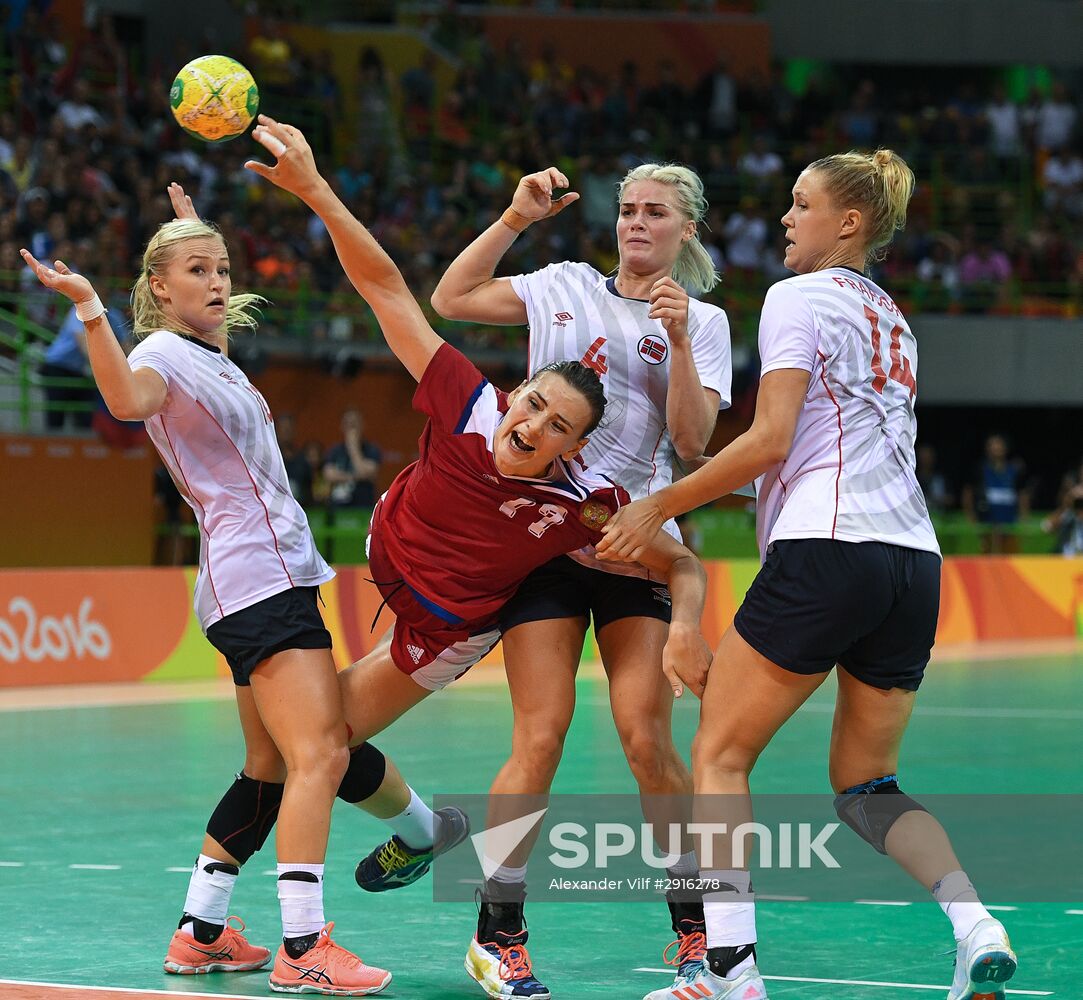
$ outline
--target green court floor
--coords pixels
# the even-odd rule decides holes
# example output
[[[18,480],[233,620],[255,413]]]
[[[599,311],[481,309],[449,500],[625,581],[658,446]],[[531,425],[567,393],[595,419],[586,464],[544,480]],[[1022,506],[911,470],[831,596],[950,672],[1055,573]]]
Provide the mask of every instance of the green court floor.
[[[189,871],[207,815],[241,761],[234,705],[229,701],[188,700],[176,703],[0,712],[0,998],[11,980],[193,993],[269,996],[265,973],[178,977],[163,975],[160,962],[183,901]],[[1032,660],[941,663],[930,669],[905,746],[902,770],[910,793],[1083,793],[1083,656],[1080,652]],[[772,999],[883,1000],[942,996],[951,976],[951,930],[935,904],[875,905],[763,901],[759,907],[760,961]],[[328,858],[327,911],[340,942],[395,973],[387,997],[464,998],[483,996],[461,968],[476,916],[470,903],[433,904],[429,881],[382,895],[363,895],[352,882],[353,865],[384,835],[378,823],[339,804]],[[669,939],[668,913],[654,904],[542,903],[528,909],[535,971],[559,1000],[595,997],[634,998],[667,982],[660,952]],[[474,684],[430,698],[378,741],[422,793],[485,792],[509,745],[510,707],[503,687]],[[1083,900],[1021,904],[1002,915],[1021,959],[1012,987],[1023,995],[1083,996],[1078,957],[1083,947]],[[611,720],[604,681],[586,677],[555,790],[565,792],[633,792]],[[756,791],[827,792],[826,755],[834,682],[829,682],[768,748],[753,778]],[[268,848],[249,863],[234,895],[233,910],[244,917],[252,940],[274,947],[279,929],[272,854]],[[678,747],[689,747],[698,712],[688,696],[675,710]],[[1011,898],[986,900],[1011,907]]]

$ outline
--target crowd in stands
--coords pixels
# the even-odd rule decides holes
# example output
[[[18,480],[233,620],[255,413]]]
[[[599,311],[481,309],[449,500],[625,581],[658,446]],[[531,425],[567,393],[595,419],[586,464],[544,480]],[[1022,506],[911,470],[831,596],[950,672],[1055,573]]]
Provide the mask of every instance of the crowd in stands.
[[[1005,85],[1019,83],[990,71],[948,81],[931,73],[796,72],[782,65],[768,78],[735,78],[722,61],[691,87],[682,83],[673,64],[626,61],[614,75],[567,63],[554,49],[530,58],[514,42],[494,50],[476,18],[457,16],[428,24],[434,46],[403,72],[391,74],[376,48],[364,48],[351,72],[335,76],[331,53],[301,48],[281,21],[260,20],[242,56],[259,81],[263,109],[306,130],[321,166],[346,202],[391,252],[423,304],[449,261],[503,210],[521,173],[558,164],[583,198],[570,210],[521,236],[503,264],[510,274],[564,259],[588,260],[604,273],[615,267],[616,183],[633,164],[658,158],[688,163],[701,173],[711,207],[702,237],[724,279],[710,297],[728,310],[734,332],[736,395],[754,382],[756,318],[765,288],[785,276],[780,215],[788,206],[791,181],[803,166],[828,151],[889,145],[904,155],[920,179],[906,230],[874,274],[909,312],[1026,312],[1074,317],[1083,305],[1083,173],[1080,94],[1051,78],[1018,100]],[[235,286],[265,291],[274,302],[261,333],[340,345],[379,341],[378,331],[339,267],[323,225],[300,205],[241,168],[245,158],[260,153],[246,137],[220,146],[193,141],[176,126],[168,106],[169,74],[148,70],[105,13],[78,38],[65,37],[57,20],[31,3],[3,36],[0,57],[9,68],[0,97],[0,309],[18,301],[31,318],[52,332],[64,325],[57,298],[41,291],[17,255],[24,244],[40,259],[60,258],[112,288],[109,305],[121,315],[142,246],[171,211],[165,186],[178,179],[228,238]],[[432,315],[442,334],[470,349],[522,350],[520,330],[444,323]],[[177,67],[193,55],[177,50]]]
[[[816,76],[796,84],[780,68],[772,79],[735,80],[722,62],[691,88],[681,85],[672,64],[646,66],[628,61],[612,79],[587,66],[568,66],[554,50],[528,59],[515,43],[495,52],[470,17],[433,25],[433,37],[460,58],[451,86],[439,87],[437,56],[430,54],[393,79],[375,49],[364,49],[352,77],[336,79],[328,53],[300,50],[280,22],[264,21],[244,55],[261,83],[264,108],[305,126],[320,151],[320,162],[350,207],[369,224],[400,263],[419,298],[425,298],[447,263],[502,210],[520,174],[556,162],[569,174],[583,201],[557,220],[530,230],[507,257],[507,266],[521,271],[562,258],[587,259],[606,272],[614,265],[615,183],[631,165],[658,157],[689,163],[703,175],[712,207],[702,237],[725,279],[713,296],[730,310],[737,334],[751,340],[758,304],[767,285],[783,276],[781,215],[792,179],[802,166],[826,151],[886,144],[902,152],[920,180],[907,229],[877,275],[913,310],[975,312],[1027,310],[1072,315],[1083,298],[1083,183],[1078,98],[1058,82],[1015,102],[1000,83],[963,82],[946,93],[905,74],[906,85]],[[186,184],[203,214],[219,222],[230,242],[236,284],[270,290],[293,307],[274,311],[275,332],[343,342],[373,336],[319,223],[293,201],[281,199],[240,166],[252,152],[247,139],[215,146],[193,142],[175,126],[167,105],[168,81],[132,72],[133,54],[118,40],[107,15],[80,40],[62,38],[54,21],[30,5],[19,29],[6,36],[9,92],[0,97],[0,295],[32,289],[16,254],[21,243],[40,257],[59,257],[124,285],[150,232],[170,213],[164,186],[174,178]],[[515,343],[506,330],[457,331],[479,347]]]

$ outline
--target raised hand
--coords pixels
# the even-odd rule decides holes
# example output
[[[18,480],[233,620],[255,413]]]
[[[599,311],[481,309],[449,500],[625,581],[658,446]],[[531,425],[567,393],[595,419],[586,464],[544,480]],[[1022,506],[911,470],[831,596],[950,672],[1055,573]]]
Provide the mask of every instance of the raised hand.
[[[689,295],[670,275],[657,280],[649,294],[650,309],[648,314],[651,319],[660,319],[671,340],[687,336],[688,328]]]
[[[199,216],[195,209],[191,197],[186,194],[182,186],[176,182],[171,182],[166,189],[174,211],[175,219],[180,220],[199,221]]]
[[[73,272],[60,260],[55,260],[53,268],[40,262],[24,247],[20,252],[24,260],[44,286],[60,293],[76,304],[93,300],[97,296],[88,278]]]
[[[578,193],[569,192],[554,201],[552,197],[554,190],[569,188],[569,179],[555,167],[550,168],[523,176],[519,182],[511,203],[511,209],[526,220],[537,221],[554,216],[580,197]]]
[[[244,164],[245,168],[265,178],[284,190],[296,195],[303,200],[318,187],[321,177],[316,167],[311,149],[302,132],[294,126],[278,122],[266,115],[261,114],[258,118],[259,123],[253,131],[253,138],[276,157],[276,162],[273,167],[259,161],[249,160]]]

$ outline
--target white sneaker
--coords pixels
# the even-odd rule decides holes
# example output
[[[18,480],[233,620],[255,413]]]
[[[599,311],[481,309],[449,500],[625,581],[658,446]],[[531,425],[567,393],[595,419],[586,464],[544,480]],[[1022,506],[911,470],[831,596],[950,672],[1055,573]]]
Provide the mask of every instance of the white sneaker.
[[[953,983],[946,1000],[1006,1000],[1003,984],[1009,981],[1015,973],[1017,961],[1003,925],[995,919],[987,918],[980,921],[966,938],[958,943]]]
[[[642,1000],[767,1000],[766,988],[755,963],[731,980],[714,976],[705,960],[695,973],[666,987],[647,994]]]

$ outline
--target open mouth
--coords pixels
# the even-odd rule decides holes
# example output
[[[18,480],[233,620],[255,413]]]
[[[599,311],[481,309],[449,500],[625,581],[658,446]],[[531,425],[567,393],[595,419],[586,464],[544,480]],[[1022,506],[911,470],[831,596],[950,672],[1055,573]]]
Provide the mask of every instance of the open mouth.
[[[534,452],[535,448],[527,444],[518,434],[515,430],[512,430],[509,438],[511,445],[514,450],[524,454],[530,454]]]
[[[221,297],[217,297],[213,299],[208,303],[208,307],[220,307],[225,305],[224,301]]]

